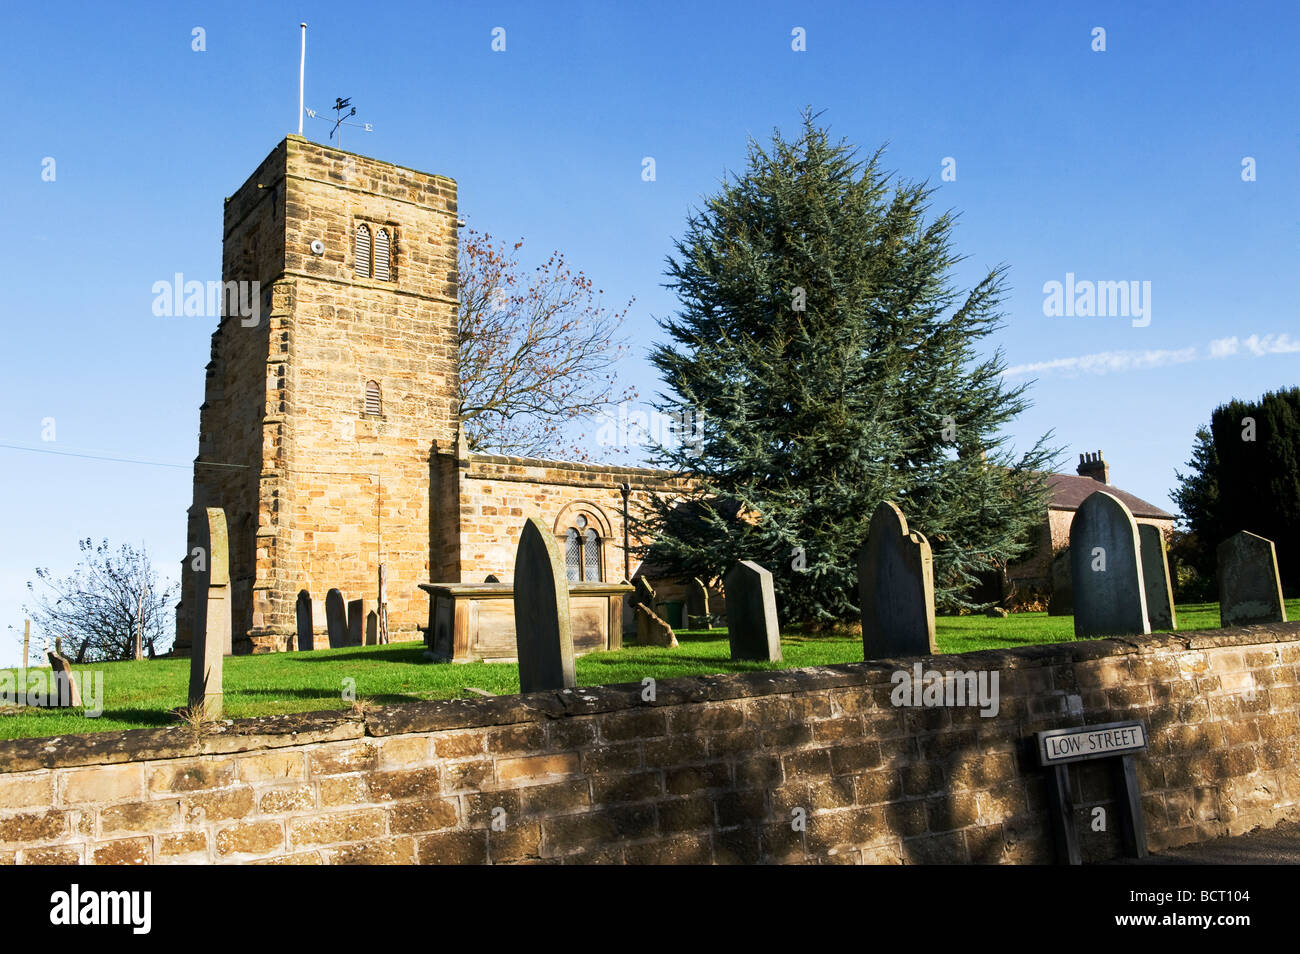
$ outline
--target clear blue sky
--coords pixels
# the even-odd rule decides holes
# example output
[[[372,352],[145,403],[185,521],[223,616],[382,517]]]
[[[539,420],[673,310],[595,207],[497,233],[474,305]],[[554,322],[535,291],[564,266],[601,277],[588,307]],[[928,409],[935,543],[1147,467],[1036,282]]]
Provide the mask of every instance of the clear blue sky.
[[[154,317],[152,285],[177,273],[204,281],[219,278],[222,202],[296,123],[299,20],[308,20],[307,105],[322,109],[348,95],[375,131],[346,130],[346,148],[459,180],[462,214],[474,228],[526,240],[526,253],[561,249],[617,302],[635,296],[626,378],[648,395],[657,385],[644,356],[673,300],[660,286],[664,259],[690,208],[744,161],[746,137],[795,128],[803,105],[823,110],[834,131],[867,149],[889,141],[888,164],[902,175],[939,184],[938,204],[962,212],[955,243],[969,258],[957,277],[968,285],[983,268],[1006,262],[1013,291],[998,342],[1017,373],[1035,377],[1032,408],[1011,431],[1020,446],[1051,428],[1070,454],[1102,448],[1118,485],[1165,508],[1196,428],[1219,402],[1297,383],[1296,257],[1300,250],[1300,112],[1297,108],[1300,7],[1293,3],[837,3],[471,4],[394,3],[6,4],[0,15],[0,76],[7,94],[0,153],[0,267],[4,275],[0,443],[182,465],[144,466],[0,449],[0,663],[18,658],[6,627],[21,629],[25,584],[37,564],[65,573],[75,564],[79,536],[145,543],[164,572],[178,574],[212,320]],[[1151,320],[1044,316],[1043,284],[1075,280],[1151,282]],[[493,27],[506,28],[506,52],[491,51]],[[944,157],[956,159],[956,181],[940,181]],[[1242,181],[1242,158],[1255,158],[1257,181]],[[641,180],[644,156],[655,157],[657,180]],[[1094,26],[1106,29],[1106,52],[1092,51]],[[793,28],[806,30],[806,52],[791,50]],[[328,126],[308,119],[306,134],[324,140]],[[192,51],[192,28],[205,30],[205,52]],[[54,418],[56,440],[42,443],[43,419]],[[44,158],[55,159],[55,181],[42,181]]]

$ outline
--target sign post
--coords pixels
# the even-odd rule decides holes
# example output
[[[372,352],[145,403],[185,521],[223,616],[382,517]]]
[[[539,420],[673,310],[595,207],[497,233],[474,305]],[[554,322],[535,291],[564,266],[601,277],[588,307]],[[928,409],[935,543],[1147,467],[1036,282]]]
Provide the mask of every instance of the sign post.
[[[1049,810],[1059,857],[1072,865],[1082,865],[1082,858],[1073,818],[1074,801],[1069,778],[1069,764],[1076,762],[1099,759],[1112,759],[1123,794],[1121,800],[1121,832],[1126,851],[1133,857],[1146,858],[1147,852],[1144,818],[1134,756],[1148,747],[1146,730],[1142,723],[1134,721],[1050,730],[1036,733],[1036,741],[1040,765],[1049,769]]]

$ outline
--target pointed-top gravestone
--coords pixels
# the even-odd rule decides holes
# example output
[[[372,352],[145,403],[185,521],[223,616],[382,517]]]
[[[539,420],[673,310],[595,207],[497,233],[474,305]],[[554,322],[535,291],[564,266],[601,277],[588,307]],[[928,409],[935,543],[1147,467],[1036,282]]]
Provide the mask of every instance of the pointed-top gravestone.
[[[529,518],[521,532],[514,571],[513,598],[518,661],[521,692],[570,688],[576,685],[567,575],[558,542],[537,518]]]
[[[224,511],[220,508],[207,508],[199,521],[199,545],[203,559],[202,569],[197,572],[195,582],[195,616],[191,648],[191,663],[188,701],[191,709],[200,708],[207,719],[215,719],[221,715],[223,696],[223,658],[232,639],[232,610],[230,598],[229,557],[227,526]]]
[[[296,616],[297,650],[302,651],[309,651],[314,649],[313,612],[309,590],[303,589],[298,594],[296,605]]]
[[[1286,621],[1286,617],[1274,544],[1271,540],[1243,530],[1222,542],[1217,549],[1221,623],[1223,627]]]
[[[490,574],[485,578],[484,582],[488,584],[495,584],[500,583],[499,578],[494,574]]]
[[[1106,491],[1096,491],[1086,498],[1075,513],[1070,530],[1070,552],[1075,636],[1082,637],[1143,634],[1150,633],[1140,550],[1139,532],[1133,515],[1122,501]]]
[[[925,536],[918,531],[910,531],[902,511],[893,502],[883,501],[878,506],[870,522],[867,540],[858,557],[859,593],[865,659],[899,656],[934,654],[938,652],[935,637],[933,566],[931,548]]]
[[[337,588],[328,590],[325,602],[328,638],[330,648],[339,648],[347,645],[348,631],[346,607],[343,595]]]
[[[724,580],[731,660],[746,660],[781,661],[782,655],[773,580],[770,571],[751,561],[741,561],[729,570]]]
[[[1149,622],[1152,629],[1176,630],[1176,617],[1171,580],[1169,571],[1166,545],[1163,533],[1159,527],[1148,524],[1138,524],[1144,590]]]

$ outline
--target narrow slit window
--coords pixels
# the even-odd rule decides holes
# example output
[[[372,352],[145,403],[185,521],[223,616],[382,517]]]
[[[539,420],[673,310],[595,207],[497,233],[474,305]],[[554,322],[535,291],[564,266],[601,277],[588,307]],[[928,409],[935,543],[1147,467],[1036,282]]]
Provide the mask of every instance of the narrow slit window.
[[[599,538],[595,530],[589,527],[584,533],[584,570],[583,579],[588,582],[600,582]]]
[[[374,265],[373,272],[375,280],[390,281],[390,242],[387,230],[381,228],[375,233],[374,252]]]
[[[371,274],[371,234],[367,225],[361,225],[357,228],[355,245],[356,249],[354,269],[358,277],[368,278]]]
[[[364,413],[368,415],[380,415],[382,410],[381,391],[380,386],[374,381],[369,381],[366,386],[365,390]]]
[[[567,578],[571,582],[579,582],[581,578],[581,542],[577,530],[569,527],[565,539],[565,557]]]

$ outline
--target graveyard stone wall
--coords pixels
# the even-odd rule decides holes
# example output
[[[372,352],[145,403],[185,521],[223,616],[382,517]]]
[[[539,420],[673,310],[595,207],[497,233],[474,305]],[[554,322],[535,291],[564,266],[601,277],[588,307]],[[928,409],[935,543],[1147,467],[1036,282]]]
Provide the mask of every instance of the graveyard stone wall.
[[[1140,718],[1149,729],[1150,749],[1137,760],[1150,846],[1158,849],[1300,818],[1300,624],[1265,625],[804,669],[663,680],[649,703],[640,684],[393,706],[358,714],[325,713],[231,721],[196,737],[187,727],[0,742],[0,863],[448,863],[583,862],[980,863],[1053,861],[1044,778],[1027,741],[1035,730]],[[928,668],[997,671],[1001,703],[996,717],[982,718],[977,708],[904,708],[891,704],[892,674],[918,661]],[[1093,806],[1113,808],[1116,790],[1105,762],[1076,765],[1078,827],[1086,861],[1120,854],[1117,815],[1104,833],[1088,826]]]

